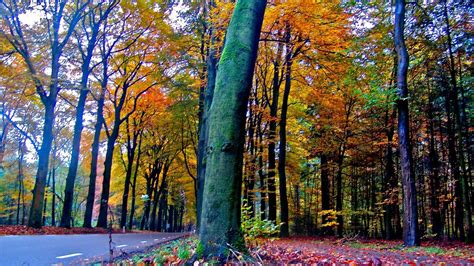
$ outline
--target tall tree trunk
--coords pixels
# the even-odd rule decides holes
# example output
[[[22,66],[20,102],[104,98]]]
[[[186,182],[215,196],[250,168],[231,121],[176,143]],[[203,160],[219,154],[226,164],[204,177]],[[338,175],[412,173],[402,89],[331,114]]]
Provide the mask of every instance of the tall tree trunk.
[[[293,50],[290,43],[290,29],[287,25],[286,34],[286,52],[285,61],[286,65],[285,80],[285,86],[282,101],[279,136],[280,137],[279,146],[279,160],[278,167],[279,179],[280,213],[280,221],[281,225],[280,230],[280,236],[285,237],[289,236],[289,216],[286,177],[286,148],[287,144],[286,135],[286,128],[289,96],[291,88],[291,78],[292,56]]]
[[[397,204],[398,198],[398,193],[394,192],[397,190],[398,182],[393,181],[396,177],[394,172],[393,153],[393,146],[394,125],[394,121],[396,114],[396,109],[394,109],[389,119],[389,110],[386,111],[386,131],[387,143],[386,154],[385,177],[384,184],[386,196],[388,202],[384,206],[385,211],[384,214],[385,238],[389,240],[394,239],[395,237],[393,225],[393,213],[395,208],[399,209]]]
[[[161,194],[160,203],[158,213],[158,215],[157,230],[161,232],[165,231],[166,229],[166,220],[165,216],[167,208],[167,204],[168,190],[167,183],[165,182],[163,187],[163,191]]]
[[[147,230],[155,231],[156,229],[156,216],[158,208],[159,201],[160,195],[159,184],[157,181],[155,184],[153,195],[153,201],[152,203],[150,215],[147,227],[149,229]],[[163,180],[162,183],[163,185]]]
[[[259,145],[258,160],[257,158],[258,164],[258,170],[260,195],[260,219],[264,221],[267,217],[266,213],[267,206],[266,202],[267,196],[266,189],[267,191],[266,176],[263,169],[264,169],[264,162],[263,155],[264,151],[263,142],[263,133],[261,129],[261,116],[259,119],[260,122],[258,126],[258,133]]]
[[[427,81],[428,87],[429,99],[427,111],[428,119],[429,123],[428,127],[429,143],[429,160],[428,167],[429,175],[430,197],[430,215],[432,228],[432,232],[438,239],[443,233],[443,224],[441,214],[439,198],[440,188],[439,165],[438,154],[436,148],[434,125],[434,120],[432,98],[432,93],[430,89],[430,82],[429,77]]]
[[[387,139],[386,162],[385,182],[388,189],[385,191],[388,193],[387,198],[389,202],[386,206],[385,225],[386,239],[396,239],[401,238],[401,231],[399,208],[399,182],[398,177],[395,171],[393,147],[393,139],[395,128],[395,123],[397,108],[395,107],[389,119],[390,120],[389,125],[387,125],[386,133]]]
[[[460,110],[458,98],[458,88],[456,78],[456,73],[454,55],[452,49],[451,31],[449,21],[447,1],[443,0],[443,10],[446,26],[445,31],[446,31],[449,60],[449,70],[450,74],[451,88],[448,93],[450,100],[449,104],[453,104],[454,119],[455,117],[454,127],[458,135],[458,149],[456,153],[455,144],[452,143],[455,154],[453,154],[454,159],[459,162],[463,173],[467,173],[465,164],[464,151],[463,152],[464,145],[463,141],[464,137],[460,115]],[[468,196],[469,190],[468,192],[467,182],[463,181],[468,177],[465,174],[461,175],[459,169],[459,164],[451,165],[457,169],[452,169],[454,178],[456,205],[456,227],[460,234],[460,240],[465,240],[464,217],[464,205],[468,214],[466,214],[468,231],[467,234],[467,240],[470,242],[474,241],[474,233],[472,225],[472,214],[470,210],[470,200]],[[453,132],[453,137],[455,140],[455,136]],[[458,154],[459,158],[455,155]]]
[[[178,210],[177,206],[173,206],[173,215],[172,224],[172,228],[171,232],[177,232],[177,224],[178,224],[177,222],[179,218],[178,215]]]
[[[277,117],[279,97],[279,92],[281,83],[279,73],[280,75],[280,69],[281,59],[283,48],[282,42],[279,42],[274,63],[274,69],[272,85],[272,99],[270,109],[270,114],[269,131],[268,138],[269,142],[268,147],[268,172],[267,176],[268,194],[268,219],[271,221],[276,222],[277,211],[276,188],[276,151],[275,153],[276,146],[275,142],[276,136],[277,121]]]
[[[84,61],[82,68],[82,72],[81,89],[79,98],[76,109],[76,113],[73,137],[71,157],[68,172],[66,179],[66,185],[64,195],[64,202],[60,225],[62,227],[70,228],[71,215],[75,181],[76,178],[79,160],[81,136],[83,128],[83,118],[88,91],[87,87],[88,83],[90,70],[89,66],[92,56],[93,49],[96,41],[97,32],[93,32],[93,39],[89,42],[88,53]]]
[[[126,146],[127,152],[127,166],[123,192],[122,197],[122,203],[120,224],[120,228],[125,228],[127,220],[128,202],[128,198],[130,189],[130,184],[132,176],[133,168],[133,164],[139,136],[140,132],[130,132],[130,127],[129,120],[127,117],[126,121],[127,141]],[[136,124],[134,124],[134,127],[139,126]],[[142,117],[140,119],[143,117],[144,113],[142,113]]]
[[[407,77],[407,73],[409,61],[408,52],[405,45],[404,35],[405,13],[405,0],[396,0],[395,19],[395,29],[394,40],[398,58],[397,77],[398,101],[397,99],[398,119],[398,130],[401,174],[404,193],[403,198],[404,209],[403,224],[403,240],[405,245],[410,246],[419,246],[418,224],[417,203],[414,172],[410,141],[408,92]]]
[[[104,164],[104,168],[101,197],[97,227],[107,228],[108,225],[107,220],[108,212],[109,208],[108,204],[110,189],[110,185],[114,150],[116,141],[119,135],[120,129],[121,124],[135,111],[135,107],[123,118],[121,117],[121,113],[125,103],[128,94],[127,93],[130,88],[131,84],[127,82],[122,84],[122,93],[118,100],[114,106],[114,112],[113,127],[111,132],[107,138],[107,147],[105,159]],[[135,105],[138,98],[144,91],[140,93],[136,95],[135,101]],[[140,65],[134,68],[135,71],[139,71]],[[104,71],[104,77],[107,75]]]
[[[104,164],[104,172],[103,177],[101,198],[100,205],[97,227],[107,228],[108,226],[107,218],[108,214],[108,207],[109,209],[108,203],[110,190],[111,170],[112,172],[113,155],[115,147],[115,143],[118,137],[120,124],[120,117],[115,119],[114,127],[112,133],[107,140],[107,149]]]
[[[240,206],[243,154],[245,138],[245,125],[247,106],[257,54],[259,37],[266,4],[266,0],[242,0],[237,2],[227,32],[225,45],[219,64],[216,80],[215,92],[210,112],[208,147],[209,151],[206,169],[206,181],[204,185],[204,192],[200,230],[200,241],[206,246],[206,253],[224,257],[224,251],[227,244],[235,245],[243,242],[240,226]]]
[[[387,104],[386,108],[385,119],[385,132],[387,139],[387,146],[385,159],[386,159],[385,171],[383,189],[384,187],[385,198],[389,201],[384,206],[384,227],[385,239],[389,240],[397,238],[397,227],[394,228],[394,217],[399,208],[398,203],[398,179],[394,169],[393,138],[395,130],[395,120],[397,112],[397,108],[395,106],[391,111],[393,112],[389,116],[390,108],[390,104]],[[393,87],[396,79],[397,69],[397,58],[393,57],[393,67],[390,80],[390,87]],[[387,96],[387,102],[390,103],[390,96]]]
[[[353,229],[354,233],[359,233],[359,217],[356,213],[359,207],[358,196],[358,181],[359,177],[357,173],[353,173],[351,176],[351,208],[354,213],[351,218],[351,226]]]
[[[130,184],[132,176],[132,172],[134,156],[135,151],[133,151],[133,155],[128,156],[129,159],[127,164],[127,168],[126,175],[124,182],[124,188],[122,196],[122,206],[121,211],[120,228],[124,228],[126,225],[127,220],[128,204],[128,199],[130,188]]]
[[[54,150],[52,173],[52,185],[51,183],[52,188],[52,192],[51,211],[51,226],[56,226],[56,171],[55,160],[56,160],[55,156],[55,152]]]
[[[5,116],[5,112],[4,108],[5,102],[1,102],[3,103],[0,103],[0,150],[0,177],[1,179],[4,175],[4,163],[5,147],[8,133],[9,123],[7,123]],[[0,94],[0,96],[4,97],[4,96]]]
[[[144,207],[142,218],[140,224],[140,230],[144,230],[146,225],[148,221],[149,214],[151,205],[151,197],[153,190],[153,185],[151,178],[147,178],[147,174],[145,174],[146,182],[146,192],[148,196],[148,198],[145,202]]]
[[[343,206],[342,176],[343,172],[344,160],[346,149],[347,142],[350,136],[349,123],[350,125],[350,118],[355,102],[352,98],[346,104],[345,110],[346,110],[345,116],[345,120],[343,132],[343,136],[342,140],[339,145],[338,149],[337,160],[337,171],[335,179],[336,193],[336,211],[338,212],[337,217],[337,233],[340,238],[343,234],[343,215],[341,214]]]
[[[78,167],[80,150],[80,144],[83,127],[82,123],[86,100],[88,92],[87,87],[87,81],[88,77],[85,82],[83,76],[83,82],[86,83],[81,85],[81,90],[78,103],[76,109],[76,113],[72,146],[71,158],[69,166],[68,173],[66,179],[66,184],[64,194],[64,201],[60,225],[62,227],[71,228],[71,218],[73,199],[75,181]]]
[[[183,232],[184,230],[183,231],[183,226],[184,210],[184,206],[183,204],[180,208],[179,221],[178,227],[178,232]]]
[[[39,159],[34,188],[33,191],[33,197],[30,209],[28,222],[28,226],[36,228],[41,228],[42,224],[42,213],[43,209],[46,179],[48,173],[50,152],[52,147],[53,137],[54,116],[54,112],[56,101],[56,96],[50,95],[44,102],[45,108],[42,141],[41,147],[38,154]],[[57,84],[55,85],[51,85],[51,91],[57,91]]]
[[[208,144],[210,108],[213,100],[216,79],[217,65],[216,52],[212,47],[214,40],[211,30],[210,36],[211,40],[211,46],[209,49],[207,59],[207,83],[204,94],[203,112],[201,114],[199,130],[198,151],[198,168],[197,177],[198,181],[197,192],[197,223],[199,228],[201,218],[203,195],[206,171],[206,164],[207,156],[206,151]]]
[[[472,214],[473,208],[471,202],[473,201],[472,188],[473,181],[472,174],[472,168],[474,165],[473,156],[474,158],[474,146],[472,143],[472,139],[469,133],[469,121],[467,108],[467,99],[465,94],[465,90],[463,84],[463,79],[461,59],[461,54],[462,53],[458,52],[459,78],[459,85],[461,97],[461,126],[463,130],[464,138],[465,141],[464,148],[466,152],[466,159],[467,165],[464,169],[464,173],[463,186],[466,190],[465,197],[468,197],[465,204],[467,209],[467,215],[468,219]],[[474,241],[472,234],[472,217],[471,220],[468,220],[468,237],[467,241],[470,242]]]
[[[249,103],[248,120],[247,128],[248,141],[246,145],[246,150],[245,152],[249,154],[249,158],[246,160],[244,160],[245,165],[244,168],[244,193],[243,198],[250,209],[249,210],[250,215],[253,216],[255,211],[254,206],[254,197],[253,193],[255,182],[255,170],[254,172],[256,162],[255,151],[255,119],[255,115],[251,107],[253,103]]]
[[[346,147],[345,149],[345,143],[346,139],[344,137],[343,142],[340,146],[337,161],[337,165],[338,169],[336,175],[336,212],[338,212],[337,217],[337,235],[340,237],[344,236],[343,235],[343,217],[341,213],[342,211],[343,196],[342,185],[342,178],[343,166]]]
[[[166,231],[169,232],[173,232],[174,228],[173,229],[174,213],[174,205],[169,205],[168,212],[168,216],[167,227]]]
[[[322,211],[326,211],[331,209],[330,204],[330,200],[331,196],[330,195],[329,172],[328,159],[326,154],[321,154],[320,157],[320,168],[321,174],[320,172],[321,178],[321,206]],[[329,222],[328,221],[327,214],[326,214],[322,216],[322,225],[323,229],[321,230],[322,234],[332,234],[332,230],[330,229],[331,228],[324,225]]]
[[[38,77],[27,43],[25,40],[21,23],[19,17],[20,11],[16,1],[8,5],[3,2],[5,6],[5,14],[2,18],[12,37],[9,42],[23,59],[34,84],[37,93],[44,107],[44,116],[41,147],[38,152],[38,162],[32,201],[28,218],[28,226],[38,228],[42,227],[42,213],[43,209],[46,180],[49,168],[49,159],[53,141],[53,134],[55,107],[59,90],[60,59],[65,45],[68,41],[84,10],[88,3],[76,4],[71,14],[72,19],[68,20],[68,25],[61,24],[64,20],[65,10],[72,11],[66,7],[66,1],[56,1],[46,4],[45,10],[51,11],[50,23],[47,28],[47,32],[49,37],[50,65],[51,74],[49,76],[49,83],[46,87]]]
[[[137,156],[133,178],[132,185],[132,196],[130,212],[128,227],[129,230],[132,230],[134,218],[135,211],[136,193],[136,184],[140,162],[141,152],[142,139],[142,135],[143,131],[141,131],[138,146]]]
[[[165,164],[163,168],[163,172],[160,186],[158,187],[158,182],[157,182],[153,199],[153,204],[151,216],[150,220],[150,224],[149,226],[150,230],[156,230],[156,213],[158,209],[159,201],[163,192],[164,189],[167,185],[167,180],[166,182],[167,177],[167,173],[169,168],[169,165]],[[161,170],[161,169],[159,169],[157,176],[157,180]]]
[[[66,182],[63,210],[61,220],[60,226],[69,228],[70,225],[74,188],[79,160],[81,136],[83,128],[83,118],[88,92],[88,84],[91,71],[90,65],[94,54],[94,50],[97,44],[97,38],[99,34],[99,30],[102,23],[108,16],[112,9],[118,4],[118,0],[108,1],[108,7],[103,11],[101,7],[98,20],[95,19],[95,11],[89,11],[89,20],[90,29],[83,28],[85,31],[90,30],[90,33],[86,35],[87,43],[86,52],[84,53],[80,47],[83,59],[82,68],[81,89],[78,102],[76,109],[76,113],[73,138],[71,157]],[[106,67],[107,63],[101,63]],[[102,7],[100,1],[98,6]],[[103,70],[107,72],[106,68]]]
[[[24,142],[23,142],[20,137],[19,141],[19,145],[18,150],[19,154],[18,159],[18,192],[17,207],[16,220],[16,224],[19,225],[20,223],[20,210],[22,195],[22,193],[24,189],[24,178],[23,169],[24,149]]]
[[[44,227],[46,224],[47,213],[48,195],[50,183],[51,181],[52,169],[50,169],[48,176],[47,182],[46,185],[47,190],[45,192],[45,199],[43,209],[43,219],[42,223]]]
[[[91,159],[91,166],[90,170],[88,191],[86,204],[86,208],[85,212],[84,217],[83,227],[90,228],[92,227],[92,219],[93,207],[95,199],[96,186],[97,168],[98,159],[99,151],[100,138],[102,126],[103,120],[104,122],[103,112],[105,97],[105,84],[103,80],[101,87],[101,92],[99,100],[98,99],[97,115],[93,140],[92,146]]]

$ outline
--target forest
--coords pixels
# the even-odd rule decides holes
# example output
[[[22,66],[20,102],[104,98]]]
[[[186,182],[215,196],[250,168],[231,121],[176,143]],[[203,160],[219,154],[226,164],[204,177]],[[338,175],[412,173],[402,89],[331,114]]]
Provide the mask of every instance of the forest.
[[[417,246],[425,240],[446,240],[472,243],[474,239],[473,218],[474,130],[473,83],[472,2],[463,0],[317,1],[239,0],[235,1],[125,0],[93,1],[89,0],[35,1],[0,0],[0,225],[24,225],[31,228],[54,227],[114,228],[166,232],[196,231],[207,254],[223,255],[225,245],[241,246],[247,226],[261,226],[275,236],[325,236],[339,238],[402,240],[405,246]]]

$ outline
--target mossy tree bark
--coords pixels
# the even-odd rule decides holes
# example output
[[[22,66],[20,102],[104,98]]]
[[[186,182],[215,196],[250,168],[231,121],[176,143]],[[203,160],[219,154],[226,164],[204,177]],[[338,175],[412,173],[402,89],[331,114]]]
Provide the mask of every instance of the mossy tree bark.
[[[207,81],[206,88],[203,87],[202,100],[202,111],[200,112],[198,149],[197,172],[197,185],[196,189],[197,201],[197,223],[200,224],[200,219],[201,215],[203,194],[206,170],[206,149],[208,141],[208,136],[209,126],[208,119],[214,93],[217,65],[217,57],[215,49],[213,47],[215,41],[212,28],[209,28],[209,36],[210,40],[209,47],[207,51],[206,65]],[[208,5],[212,6],[215,5],[214,1],[210,0]],[[204,54],[204,49],[202,49],[202,53]]]
[[[266,0],[240,0],[236,4],[227,32],[225,46],[219,63],[213,100],[210,110],[207,154],[206,179],[204,189],[200,229],[200,241],[206,246],[206,253],[224,257],[226,244],[236,245],[243,242],[240,227],[240,204],[243,158],[243,152],[245,137],[245,126],[247,106],[257,54],[259,37],[266,4]]]

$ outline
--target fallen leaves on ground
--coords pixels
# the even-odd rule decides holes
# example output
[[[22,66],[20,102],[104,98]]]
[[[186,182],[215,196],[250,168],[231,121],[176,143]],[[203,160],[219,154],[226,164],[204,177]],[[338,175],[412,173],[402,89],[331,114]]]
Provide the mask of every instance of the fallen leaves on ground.
[[[0,225],[0,235],[47,235],[51,234],[53,235],[76,234],[104,234],[108,233],[108,229],[100,228],[86,228],[76,227],[68,229],[68,228],[57,227],[49,226],[44,226],[39,229],[29,227],[22,225],[16,225],[10,226]],[[122,233],[122,230],[114,229],[112,233]]]
[[[455,241],[440,242],[436,241],[424,242],[421,247],[404,247],[401,241],[369,240],[354,240],[348,241],[331,237],[291,237],[280,239],[258,239],[250,249],[248,255],[236,256],[235,252],[242,255],[244,253],[229,250],[229,255],[225,261],[220,261],[220,264],[231,265],[252,264],[275,265],[291,264],[296,265],[347,265],[351,266],[362,265],[472,265],[474,261],[474,246]],[[162,264],[169,265],[201,265],[217,263],[216,258],[194,260],[200,257],[197,253],[199,240],[194,236],[167,243],[147,252],[130,256],[115,262],[119,265],[132,265],[144,263],[146,265],[158,265]]]
[[[267,240],[261,241],[259,247],[255,248],[264,263],[307,264],[320,263],[324,265],[340,264],[351,265],[377,265],[394,264],[398,265],[402,264],[409,265],[432,264],[465,265],[473,263],[474,251],[474,246],[461,243],[462,242],[450,242],[437,245],[439,242],[431,242],[425,243],[420,247],[403,247],[401,241],[385,241],[381,240],[353,241],[347,242],[339,241],[335,238],[292,237],[283,239]]]

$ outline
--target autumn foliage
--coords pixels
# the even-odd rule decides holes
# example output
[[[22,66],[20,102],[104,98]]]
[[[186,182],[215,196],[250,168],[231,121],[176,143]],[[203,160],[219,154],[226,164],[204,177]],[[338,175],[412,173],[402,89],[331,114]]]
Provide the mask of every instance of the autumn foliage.
[[[258,51],[249,93],[245,115],[242,180],[236,184],[242,197],[229,199],[234,207],[245,201],[246,227],[265,224],[278,229],[281,236],[322,236],[330,239],[374,239],[397,240],[402,238],[405,196],[400,140],[405,139],[411,152],[415,192],[412,199],[417,205],[417,227],[421,241],[442,240],[473,241],[473,114],[471,8],[466,1],[398,1],[406,7],[403,33],[408,55],[407,96],[397,91],[398,56],[395,50],[394,7],[387,1],[296,1],[268,1],[258,42]],[[218,110],[212,103],[216,75],[226,42],[226,34],[235,6],[234,1],[9,1],[0,2],[0,225],[0,234],[45,234],[101,232],[109,226],[131,230],[180,231],[199,229],[207,164],[214,150],[234,146],[210,147],[207,141],[208,119],[227,110]],[[318,245],[319,238],[301,237],[262,243],[259,253],[266,262],[305,263],[413,263],[393,242],[376,242],[391,246],[368,251],[341,243]],[[405,138],[399,132],[400,106],[407,103],[409,135]],[[435,256],[421,252],[423,263],[457,262],[467,258]],[[364,240],[362,244],[373,245],[372,240]],[[73,230],[58,229],[59,225]]]

